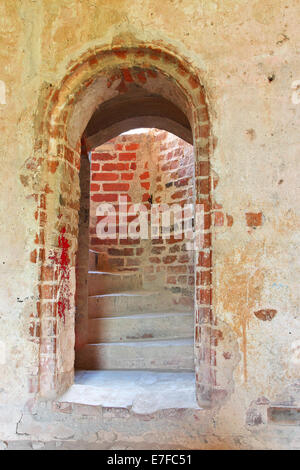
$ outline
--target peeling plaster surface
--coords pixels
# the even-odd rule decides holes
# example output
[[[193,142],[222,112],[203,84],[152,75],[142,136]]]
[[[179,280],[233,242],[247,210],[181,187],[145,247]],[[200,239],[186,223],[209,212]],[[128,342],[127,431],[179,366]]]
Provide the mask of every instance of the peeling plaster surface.
[[[294,83],[300,79],[299,44],[299,24],[300,6],[298,0],[164,0],[142,0],[109,2],[102,0],[63,0],[24,2],[1,1],[0,8],[0,83],[5,83],[5,96],[2,89],[0,99],[0,159],[1,163],[0,236],[0,439],[14,441],[52,441],[76,438],[79,442],[98,441],[108,448],[114,446],[139,448],[146,441],[154,447],[168,445],[204,448],[299,448],[299,426],[271,424],[266,417],[269,404],[283,402],[288,387],[291,406],[296,406],[296,385],[300,375],[299,350],[299,241],[299,131],[300,105]],[[51,415],[48,404],[38,409],[39,416],[30,414],[35,405],[32,392],[28,392],[28,370],[34,377],[38,369],[39,345],[29,339],[28,327],[38,296],[38,277],[35,264],[30,261],[30,254],[36,249],[35,238],[39,222],[35,219],[36,203],[28,187],[36,187],[40,169],[29,169],[25,166],[32,158],[36,133],[35,118],[43,106],[42,91],[57,85],[65,75],[69,63],[87,51],[103,45],[122,44],[128,46],[141,42],[168,45],[197,69],[208,100],[215,145],[211,160],[212,170],[219,180],[212,197],[227,218],[227,223],[215,225],[213,231],[213,305],[218,319],[232,339],[230,351],[227,341],[218,340],[218,355],[222,365],[229,364],[230,375],[225,371],[222,380],[230,382],[230,395],[213,411],[198,410],[195,417],[190,414],[162,416],[156,427],[129,414],[128,419],[117,417],[105,430],[102,422],[87,428],[72,413],[68,425]],[[254,312],[277,311],[264,322]],[[247,224],[247,214],[261,214],[254,223]],[[74,133],[82,131],[89,114],[83,109],[82,128],[75,129]],[[46,411],[51,426],[39,419]],[[264,395],[267,403],[257,405],[256,401]],[[158,428],[166,432],[160,442]],[[62,351],[63,357],[68,357],[69,351]]]

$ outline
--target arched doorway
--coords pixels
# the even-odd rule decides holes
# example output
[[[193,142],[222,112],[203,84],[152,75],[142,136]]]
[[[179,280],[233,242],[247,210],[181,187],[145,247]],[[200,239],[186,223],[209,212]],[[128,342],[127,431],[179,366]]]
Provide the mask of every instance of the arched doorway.
[[[162,130],[145,128],[122,134],[91,151],[91,164],[86,157],[80,171],[81,197],[76,300],[76,353],[75,368],[82,370],[125,370],[158,371],[165,371],[190,372],[194,370],[193,338],[194,295],[195,277],[194,271],[195,259],[191,244],[194,216],[194,157],[192,145],[172,134]],[[189,376],[191,387],[195,378],[192,372]],[[87,217],[88,208],[90,224],[88,228]],[[98,373],[97,380],[106,375]],[[87,372],[85,376],[96,376]]]
[[[151,95],[150,117],[153,112],[153,94],[159,102],[158,109],[163,109],[162,101],[166,100],[181,111],[177,113],[166,107],[162,117],[168,119],[176,114],[176,119],[177,133],[188,132],[187,120],[192,130],[195,158],[195,169],[196,203],[203,204],[205,213],[205,232],[201,251],[196,254],[195,323],[195,360],[197,397],[200,404],[209,406],[216,388],[211,300],[210,176],[209,164],[210,144],[210,124],[204,92],[197,74],[189,64],[167,49],[150,45],[127,48],[122,47],[104,48],[86,54],[77,61],[57,87],[45,87],[43,112],[37,116],[36,129],[37,136],[35,161],[40,163],[41,173],[38,189],[38,217],[40,221],[40,231],[36,237],[36,260],[39,271],[39,298],[33,322],[42,328],[34,328],[35,339],[40,341],[39,392],[44,396],[55,396],[65,390],[73,381],[74,365],[73,347],[74,343],[75,281],[75,268],[78,239],[78,216],[80,192],[79,177],[81,154],[81,137],[97,106],[127,92],[134,94],[133,86],[137,79],[140,87],[145,90],[142,97],[144,101]],[[124,122],[133,119],[124,106]],[[110,130],[120,119],[111,119]],[[49,329],[50,322],[53,328]]]

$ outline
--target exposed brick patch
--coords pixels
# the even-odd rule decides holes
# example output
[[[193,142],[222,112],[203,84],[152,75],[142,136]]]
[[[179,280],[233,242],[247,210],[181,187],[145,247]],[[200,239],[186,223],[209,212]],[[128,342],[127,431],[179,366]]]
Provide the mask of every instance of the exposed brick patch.
[[[111,154],[104,152],[106,153],[100,153],[94,152],[93,155],[93,160],[98,161],[98,160],[101,161],[113,160],[118,156],[115,154]]]
[[[125,146],[126,151],[131,151],[136,150],[138,149],[140,144],[138,143],[132,142],[126,145]]]
[[[233,216],[226,214],[227,224],[228,227],[231,227],[233,224]]]
[[[129,161],[136,160],[136,153],[130,152],[123,152],[119,154],[119,157],[120,161]]]
[[[110,192],[112,191],[123,192],[127,192],[129,188],[129,184],[125,183],[112,183],[110,184],[103,184],[103,190],[106,191]]]
[[[118,173],[108,172],[106,173],[93,173],[92,178],[92,180],[97,181],[115,181],[119,179],[119,175]]]
[[[263,321],[270,321],[276,316],[277,312],[277,310],[273,309],[262,309],[255,312],[254,313],[255,316],[259,319]]]
[[[262,225],[263,220],[263,216],[262,212],[256,213],[249,212],[245,214],[247,226],[252,227],[257,227]]]

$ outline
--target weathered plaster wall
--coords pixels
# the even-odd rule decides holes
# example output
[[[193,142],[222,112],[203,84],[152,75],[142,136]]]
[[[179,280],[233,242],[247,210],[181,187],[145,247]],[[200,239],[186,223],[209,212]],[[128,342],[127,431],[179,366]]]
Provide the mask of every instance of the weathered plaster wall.
[[[224,364],[224,377],[233,391],[213,414],[214,426],[207,433],[207,445],[196,431],[186,446],[199,441],[199,446],[216,446],[216,439],[225,444],[229,438],[231,447],[300,447],[296,426],[265,425],[268,402],[300,405],[295,384],[299,379],[299,354],[296,349],[299,344],[299,306],[297,275],[299,271],[296,250],[299,240],[299,210],[297,153],[299,149],[299,99],[292,100],[292,82],[300,79],[298,20],[300,11],[298,0],[242,0],[164,1],[163,9],[160,1],[54,1],[23,2],[4,0],[0,6],[1,67],[0,78],[6,86],[6,104],[0,104],[1,203],[0,208],[1,232],[0,337],[2,354],[0,358],[0,430],[2,439],[24,437],[24,430],[15,436],[16,424],[21,418],[20,406],[28,402],[36,388],[35,382],[28,391],[28,376],[38,364],[38,344],[30,340],[28,326],[38,294],[36,269],[30,258],[38,225],[35,218],[36,202],[25,187],[35,184],[35,168],[26,167],[34,152],[35,117],[43,105],[40,99],[42,89],[56,85],[65,76],[67,65],[87,50],[106,44],[132,45],[137,41],[168,45],[202,72],[200,78],[207,94],[215,143],[211,161],[214,181],[218,181],[214,194],[217,216],[213,236],[213,301],[219,322],[219,364]],[[182,417],[173,418],[173,431],[182,426]],[[7,402],[19,405],[8,417]],[[26,436],[34,434],[27,418]],[[203,419],[212,422],[212,415],[206,412]],[[139,439],[132,436],[131,446]],[[53,431],[46,438],[56,438]]]

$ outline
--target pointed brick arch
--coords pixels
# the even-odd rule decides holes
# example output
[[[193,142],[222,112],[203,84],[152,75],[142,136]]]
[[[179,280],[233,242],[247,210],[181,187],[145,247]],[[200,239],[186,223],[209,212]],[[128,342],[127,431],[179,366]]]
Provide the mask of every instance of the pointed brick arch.
[[[82,128],[75,140],[70,139],[70,122],[76,130],[76,105],[84,106],[88,103],[90,90],[97,90],[96,82],[99,76],[109,78],[114,70],[120,70],[124,76],[134,68],[161,74],[177,87],[179,95],[184,97],[184,102],[176,103],[188,117],[192,129],[195,156],[196,202],[204,205],[206,214],[204,246],[199,254],[196,269],[195,352],[196,384],[198,403],[203,406],[209,406],[221,389],[216,385],[215,368],[215,323],[212,311],[211,273],[212,261],[211,238],[211,202],[210,191],[211,185],[209,159],[211,146],[210,123],[204,89],[199,80],[199,73],[184,59],[168,48],[151,44],[143,44],[136,47],[105,47],[88,51],[72,64],[63,78],[57,85],[46,84],[42,93],[35,123],[36,136],[35,153],[31,166],[37,174],[32,185],[37,204],[36,217],[40,228],[34,239],[35,247],[31,254],[31,261],[36,264],[38,272],[37,305],[31,320],[30,331],[31,339],[39,345],[40,354],[37,374],[30,377],[31,390],[43,397],[54,397],[66,390],[73,382],[74,357],[75,277],[75,258],[78,240],[78,215],[80,195],[79,178]],[[87,113],[87,122],[93,112],[91,108]]]

